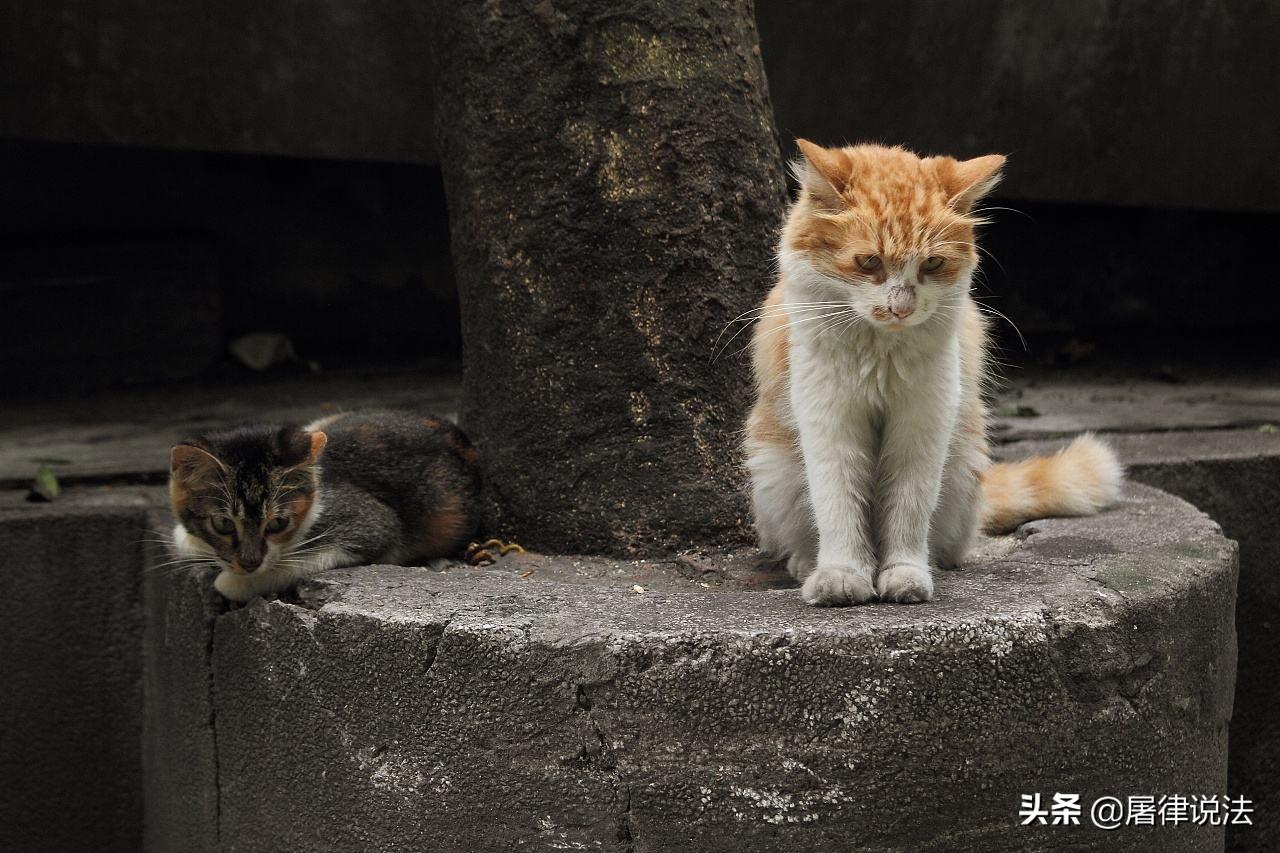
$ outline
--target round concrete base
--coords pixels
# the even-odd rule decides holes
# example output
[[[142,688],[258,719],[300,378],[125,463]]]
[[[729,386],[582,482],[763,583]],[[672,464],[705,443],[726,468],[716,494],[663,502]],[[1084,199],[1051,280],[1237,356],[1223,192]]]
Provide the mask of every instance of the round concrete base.
[[[159,629],[149,633],[149,840],[204,838],[226,850],[769,850],[1222,849],[1222,827],[1188,825],[1103,831],[1090,826],[1089,804],[1102,795],[1222,795],[1234,670],[1236,549],[1205,516],[1176,498],[1135,484],[1120,506],[1095,518],[1033,522],[1008,539],[988,540],[973,564],[938,577],[935,603],[822,610],[806,607],[777,575],[762,574],[749,555],[702,555],[646,564],[527,556],[485,569],[372,567],[331,572],[303,586],[296,601],[261,601],[223,612],[203,576],[155,575],[150,603]],[[1039,795],[1047,808],[1056,793],[1081,795],[1081,826],[1020,826],[1020,795]]]

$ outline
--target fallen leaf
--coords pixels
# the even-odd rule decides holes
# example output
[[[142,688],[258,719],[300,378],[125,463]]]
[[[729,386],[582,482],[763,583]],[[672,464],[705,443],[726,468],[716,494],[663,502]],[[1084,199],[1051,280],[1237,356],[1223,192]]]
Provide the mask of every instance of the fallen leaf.
[[[1280,428],[1273,424],[1268,423],[1263,425],[1258,428],[1259,433],[1274,434],[1280,432]]]
[[[1040,412],[1032,406],[1023,404],[1017,404],[1015,405],[1007,405],[1000,408],[997,413],[1001,417],[1011,417],[1028,418],[1040,416]]]
[[[60,495],[61,487],[57,478],[47,465],[41,465],[38,469],[32,484],[29,499],[50,502],[54,500]]]

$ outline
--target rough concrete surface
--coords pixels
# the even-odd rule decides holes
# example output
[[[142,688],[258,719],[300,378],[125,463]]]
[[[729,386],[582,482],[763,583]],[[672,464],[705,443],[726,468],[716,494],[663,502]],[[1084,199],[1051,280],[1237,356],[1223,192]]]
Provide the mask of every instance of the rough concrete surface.
[[[1220,850],[1222,830],[1204,827],[1106,833],[1083,827],[1018,827],[1019,793],[1067,791],[1083,795],[1223,792],[1234,663],[1235,548],[1210,520],[1177,498],[1134,485],[1119,507],[1096,518],[1034,522],[1017,537],[989,542],[984,560],[940,577],[935,604],[822,610],[804,607],[794,590],[708,583],[706,572],[689,570],[637,594],[619,573],[537,557],[487,570],[378,567],[333,571],[304,586],[295,601],[261,601],[210,617],[206,578],[181,573],[156,576],[170,602],[164,612],[168,643],[149,633],[148,653],[158,671],[181,670],[195,694],[205,695],[198,667],[212,623],[212,713],[154,720],[149,752],[212,739],[216,753],[200,755],[188,780],[194,786],[215,770],[217,836],[226,851],[595,849],[600,850],[1039,849]],[[751,560],[729,559],[726,579],[751,576]]]
[[[437,368],[369,373],[358,371],[334,372],[285,380],[239,381],[225,387],[196,386],[122,392],[75,400],[72,409],[64,397],[51,402],[34,401],[0,410],[0,487],[26,487],[40,464],[45,463],[64,481],[72,483],[120,480],[162,482],[168,477],[168,449],[173,443],[200,432],[247,422],[305,422],[323,414],[369,406],[413,408],[452,418],[458,409],[459,377]]]
[[[137,851],[141,845],[143,815],[141,802],[142,614],[139,597],[139,569],[143,565],[148,499],[136,490],[127,489],[52,504],[0,503],[0,656],[4,674],[0,708],[0,851]]]
[[[1064,381],[1016,383],[1001,395],[997,407],[996,436],[1003,441],[1056,438],[1074,435],[1085,430],[1108,432],[1139,432],[1209,430],[1280,424],[1280,387],[1274,384],[1257,385],[1241,381],[1174,384],[1155,381],[1098,382],[1097,381]],[[1203,440],[1212,445],[1211,437]]]
[[[166,566],[147,571],[143,584],[146,654],[143,659],[144,704],[141,747],[143,770],[144,849],[153,853],[217,853],[219,846],[215,719],[209,663],[212,651],[214,617],[225,608],[221,599],[200,573],[185,572]],[[170,558],[158,546],[150,554],[153,567]],[[155,520],[167,517],[157,512]]]
[[[1249,429],[1185,432],[1113,434],[1106,437],[1123,459],[1133,480],[1155,486],[1191,502],[1221,524],[1225,534],[1240,543],[1240,572],[1237,614],[1239,657],[1229,774],[1230,792],[1252,798],[1257,806],[1253,826],[1232,826],[1228,834],[1229,850],[1280,850],[1280,715],[1280,641],[1275,634],[1280,599],[1280,434]],[[1007,456],[1052,452],[1061,442],[1016,442],[1000,449]]]
[[[64,398],[49,402],[32,401],[0,410],[0,486],[26,486],[41,460],[50,460],[52,469],[70,483],[125,479],[162,480],[167,474],[167,447],[191,433],[252,420],[305,420],[322,413],[373,405],[419,407],[454,419],[459,408],[460,376],[437,365],[416,369],[378,372],[346,371],[218,387],[117,392],[80,400],[70,411]],[[1207,430],[1195,443],[1179,445],[1179,453],[1216,455],[1222,430],[1280,423],[1280,394],[1270,376],[1234,378],[1232,382],[1174,384],[1152,381],[1107,381],[1034,378],[1013,383],[998,399],[994,433],[1004,442],[1070,436],[1088,428],[1106,432],[1180,431]],[[1280,434],[1269,435],[1280,445]],[[1164,461],[1180,460],[1166,454]]]

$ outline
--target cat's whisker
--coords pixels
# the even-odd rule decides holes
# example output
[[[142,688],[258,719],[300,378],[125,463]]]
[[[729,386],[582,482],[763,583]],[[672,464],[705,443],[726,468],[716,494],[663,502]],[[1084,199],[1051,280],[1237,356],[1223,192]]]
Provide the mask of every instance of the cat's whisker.
[[[809,315],[830,311],[833,306],[846,304],[848,303],[832,303],[819,306],[818,302],[812,304],[816,307],[809,307],[796,310],[780,311],[769,316],[780,316],[784,314],[791,316],[798,313],[806,315],[802,319],[807,319]],[[748,324],[737,330],[733,336],[721,346],[713,350],[712,361],[718,359],[744,331],[752,327]]]
[[[760,319],[795,313],[807,313],[824,310],[842,304],[835,302],[811,302],[809,303],[786,303],[779,305],[767,305],[745,312],[727,323],[722,329],[713,343],[713,360],[717,353],[717,349],[722,338],[735,323],[743,323],[748,325]],[[732,343],[732,337],[728,343]],[[738,334],[743,330],[739,329]]]
[[[1024,211],[1009,207],[1003,206],[985,206],[981,208],[976,208],[970,213],[979,215],[994,211],[1005,211],[1021,215],[1030,221],[1035,222],[1034,218]]]
[[[726,324],[725,331],[735,323],[750,323],[761,319],[788,314],[805,313],[824,310],[846,304],[838,302],[830,303],[815,303],[811,305],[776,305],[760,309],[759,313],[749,317],[735,319]]]
[[[1029,348],[1025,338],[1019,328],[1009,317],[999,310],[981,303],[974,299],[974,303],[978,310],[984,313],[1001,318],[1013,328],[1018,337],[1025,352],[1029,352]]]
[[[803,317],[799,319],[793,319],[787,323],[761,333],[755,340],[762,341],[784,330],[789,330],[793,327],[807,323],[825,321],[852,308],[846,308],[838,311],[825,313],[818,316]],[[734,353],[735,358],[753,345],[755,341],[751,341]],[[732,338],[725,347],[732,343]]]
[[[279,554],[278,559],[296,559],[300,560],[324,553],[328,550],[329,546],[318,546],[310,548],[296,551],[283,552]]]
[[[147,568],[161,568],[172,565],[187,564],[194,564],[204,562],[208,560],[192,559],[183,558],[164,561],[158,563],[150,564]]]
[[[332,535],[333,530],[326,530],[317,534],[296,542],[292,542],[287,545],[286,549],[291,552],[313,543],[317,542]]]
[[[826,323],[815,332],[815,337],[820,336],[827,332],[835,330],[842,330],[849,327],[850,321],[855,322],[859,319],[856,309],[850,308],[835,314],[830,322]]]
[[[774,309],[793,309],[813,306],[834,305],[839,303],[832,301],[812,301],[810,302],[782,303],[774,305],[761,305],[744,312],[729,322],[734,322]]]
[[[210,558],[182,558],[149,565],[144,568],[143,574],[170,573],[184,569],[209,568],[217,568],[218,564]]]

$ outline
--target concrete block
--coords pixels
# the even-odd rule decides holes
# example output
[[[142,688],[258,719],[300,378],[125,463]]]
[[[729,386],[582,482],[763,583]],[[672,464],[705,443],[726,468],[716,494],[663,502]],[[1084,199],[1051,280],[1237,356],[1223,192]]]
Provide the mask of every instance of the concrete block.
[[[101,494],[87,506],[73,499],[45,506],[6,501],[0,506],[0,653],[4,676],[0,707],[0,849],[11,851],[137,851],[142,840],[142,770],[139,750],[143,699],[141,650],[143,617],[139,589],[147,515],[147,499],[127,490],[117,495]]]
[[[654,571],[641,560],[614,571],[530,570],[372,567],[330,572],[301,588],[297,601],[256,601],[213,618],[212,683],[220,844],[228,851],[597,849],[601,850],[762,850],[899,849],[1222,850],[1222,827],[1106,831],[1017,825],[1020,793],[1079,792],[1086,803],[1100,794],[1223,793],[1235,658],[1234,605],[1236,550],[1210,519],[1176,498],[1135,484],[1118,507],[1095,518],[1034,522],[1014,537],[988,541],[981,560],[939,578],[936,603],[821,611],[803,606],[795,590],[707,585],[700,571],[635,593],[626,582]],[[160,668],[198,666],[209,612],[194,604],[207,580],[178,573],[158,577],[176,597],[164,617],[189,644],[148,645]],[[208,717],[160,721],[169,742],[207,737]]]
[[[1001,395],[996,408],[994,435],[1003,442],[1070,437],[1087,430],[1110,433],[1149,433],[1169,431],[1210,431],[1179,446],[1181,453],[1217,456],[1216,431],[1280,423],[1280,388],[1269,382],[1215,382],[1201,381],[1178,384],[1148,380],[1126,381],[1080,381],[1060,380],[1015,383]],[[1194,455],[1179,457],[1166,453],[1158,458],[1164,463],[1194,459]]]
[[[190,571],[159,571],[149,572],[145,583],[146,653],[144,660],[145,712],[141,744],[145,814],[145,849],[148,853],[219,852],[218,758],[210,665],[215,615],[226,607],[211,585],[211,575]]]
[[[1240,544],[1240,572],[1237,617],[1239,660],[1234,713],[1231,723],[1231,748],[1228,784],[1231,792],[1251,798],[1257,804],[1252,826],[1232,826],[1229,831],[1229,850],[1280,850],[1280,716],[1280,641],[1275,633],[1280,602],[1280,435],[1255,429],[1226,429],[1210,431],[1111,434],[1106,439],[1117,449],[1133,480],[1155,486],[1189,501],[1220,523],[1225,534]],[[1028,441],[1001,447],[1002,455],[1017,456],[1054,451],[1062,442]]]

